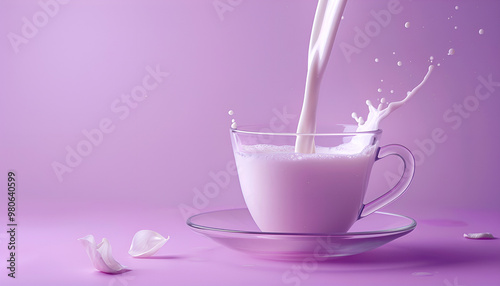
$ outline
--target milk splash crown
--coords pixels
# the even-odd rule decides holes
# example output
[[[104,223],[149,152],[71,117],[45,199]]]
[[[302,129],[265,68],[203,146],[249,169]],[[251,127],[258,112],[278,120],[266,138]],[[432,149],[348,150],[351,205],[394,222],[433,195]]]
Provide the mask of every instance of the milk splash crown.
[[[382,98],[379,105],[375,108],[371,101],[367,99],[366,103],[369,109],[369,113],[367,117],[366,121],[361,117],[359,117],[354,111],[351,116],[355,119],[358,124],[357,132],[377,130],[379,127],[380,122],[390,114],[399,108],[407,102],[416,94],[429,78],[431,73],[434,69],[434,65],[430,65],[427,73],[421,83],[416,86],[413,90],[409,91],[404,99],[400,101],[388,103],[387,107],[383,108],[383,106],[386,102],[385,98]]]

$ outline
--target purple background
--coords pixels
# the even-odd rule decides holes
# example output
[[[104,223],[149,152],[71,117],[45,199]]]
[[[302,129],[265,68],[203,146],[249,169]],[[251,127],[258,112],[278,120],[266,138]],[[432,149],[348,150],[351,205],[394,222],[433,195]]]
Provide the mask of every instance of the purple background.
[[[0,1],[0,169],[5,177],[8,170],[14,170],[18,177],[18,218],[21,229],[32,236],[20,235],[20,244],[30,245],[21,254],[31,258],[24,275],[41,263],[33,239],[39,236],[48,240],[56,229],[54,240],[71,241],[92,232],[99,238],[118,232],[121,225],[133,224],[137,230],[149,227],[159,229],[169,220],[161,210],[168,209],[176,223],[182,224],[183,216],[179,209],[198,211],[244,206],[237,179],[232,173],[232,153],[228,131],[232,117],[241,125],[282,123],[294,129],[301,109],[306,72],[308,41],[317,1],[211,1],[64,1],[48,8],[36,1]],[[418,157],[416,175],[408,193],[383,210],[415,216],[434,212],[450,216],[456,211],[497,211],[500,200],[498,189],[500,122],[497,117],[500,100],[500,86],[481,87],[480,94],[490,93],[489,98],[477,100],[476,91],[483,77],[500,85],[500,67],[497,60],[500,47],[499,17],[500,2],[494,0],[470,1],[400,0],[399,14],[394,14],[383,28],[369,11],[387,10],[388,0],[349,0],[323,82],[318,117],[319,122],[352,123],[351,111],[366,115],[365,101],[385,97],[390,101],[398,100],[421,81],[433,55],[436,67],[428,83],[412,100],[383,123],[383,144],[398,143],[407,146]],[[54,161],[66,165],[67,147],[75,150],[87,140],[83,133],[98,128],[102,121],[108,122],[107,130],[82,160],[59,178],[53,170]],[[372,173],[370,198],[389,188],[386,169],[396,174],[397,161],[386,160]],[[121,96],[141,89],[149,68],[162,71],[159,82],[147,78],[148,96],[127,107]],[[372,28],[368,42],[348,58],[339,45],[355,45],[356,29]],[[80,260],[70,263],[72,268],[89,267],[78,245],[64,245]],[[200,200],[199,193],[211,188],[216,196]],[[213,3],[225,3],[227,11],[218,14]],[[461,114],[453,110],[456,105],[466,105]],[[5,253],[4,240],[0,235],[2,260]],[[125,220],[122,212],[139,215]],[[0,197],[2,211],[6,203],[6,194]],[[130,240],[133,232],[116,239]],[[498,212],[490,223],[498,226]],[[455,55],[448,56],[449,48],[455,49]],[[236,112],[234,116],[227,115],[230,108]],[[432,141],[435,132],[441,134]]]

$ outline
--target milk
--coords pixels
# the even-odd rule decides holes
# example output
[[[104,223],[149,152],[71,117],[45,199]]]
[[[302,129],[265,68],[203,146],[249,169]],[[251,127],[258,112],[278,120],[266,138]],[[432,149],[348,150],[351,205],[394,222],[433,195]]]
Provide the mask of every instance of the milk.
[[[351,116],[355,119],[358,124],[357,132],[376,130],[379,128],[380,122],[390,114],[402,106],[410,100],[422,87],[426,83],[432,72],[434,68],[434,65],[430,65],[426,74],[421,82],[417,86],[407,93],[406,97],[400,101],[388,103],[384,109],[384,104],[386,104],[385,98],[382,98],[380,103],[376,109],[370,100],[366,101],[369,111],[366,121],[361,117],[359,117],[354,111]]]
[[[316,131],[316,112],[321,82],[341,19],[347,0],[319,0],[314,20],[309,47],[308,60],[308,67],[304,99],[297,129],[297,134],[314,134]],[[386,118],[388,115],[400,107],[413,97],[428,79],[434,67],[430,65],[427,73],[421,83],[411,91],[409,91],[404,99],[397,102],[389,103],[387,107],[383,108],[386,99],[382,99],[378,107],[376,109],[368,99],[366,102],[369,109],[369,113],[366,121],[355,113],[351,114],[358,124],[358,131],[366,131],[377,130],[382,119]],[[300,153],[307,154],[315,152],[314,136],[308,135],[297,136],[295,147],[295,152]],[[357,142],[364,146],[366,142],[353,141],[353,144]],[[402,62],[398,61],[397,65],[401,66]]]
[[[320,86],[324,71],[328,62],[333,44],[347,0],[319,0],[312,28],[309,46],[308,57],[308,67],[303,105],[297,129],[297,133],[315,133],[316,129],[316,113],[319,94]],[[298,136],[295,146],[295,152],[300,153],[314,153],[314,141],[312,136]]]
[[[315,154],[301,154],[295,153],[294,146],[278,146],[257,144],[245,146],[243,152],[234,152],[241,186],[246,204],[254,220],[262,231],[271,232],[292,232],[301,233],[308,232],[321,233],[346,232],[358,218],[366,190],[368,180],[374,160],[376,146],[369,146],[359,153],[353,154],[341,147],[333,148],[317,147]]]

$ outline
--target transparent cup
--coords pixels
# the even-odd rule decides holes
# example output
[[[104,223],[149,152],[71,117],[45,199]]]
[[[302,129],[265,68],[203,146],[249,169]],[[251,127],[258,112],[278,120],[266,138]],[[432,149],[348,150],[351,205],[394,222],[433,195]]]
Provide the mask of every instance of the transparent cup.
[[[241,187],[245,202],[253,219],[262,232],[309,233],[345,233],[358,220],[372,213],[394,200],[406,191],[412,180],[415,166],[414,157],[408,149],[400,145],[393,144],[379,147],[379,141],[382,131],[352,132],[357,127],[350,125],[338,125],[324,133],[306,134],[262,132],[259,126],[231,129],[231,139]],[[379,197],[365,204],[363,203],[371,172],[374,163],[390,155],[395,155],[402,160],[404,166],[402,176],[396,185]],[[298,136],[309,136],[314,142],[316,151],[312,154],[296,153],[294,147]]]

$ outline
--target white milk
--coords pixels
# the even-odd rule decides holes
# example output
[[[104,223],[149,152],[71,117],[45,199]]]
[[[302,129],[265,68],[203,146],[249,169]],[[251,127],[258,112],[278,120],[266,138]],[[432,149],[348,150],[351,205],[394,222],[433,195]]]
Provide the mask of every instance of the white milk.
[[[347,0],[319,0],[313,24],[309,46],[308,59],[308,68],[304,98],[302,109],[297,129],[297,133],[315,133],[316,129],[316,112],[320,86],[324,71],[328,62],[333,44]],[[298,136],[295,146],[295,152],[300,153],[314,153],[314,141],[312,137],[308,136]]]
[[[316,132],[316,113],[320,87],[323,74],[326,67],[333,44],[347,0],[319,0],[313,25],[309,47],[308,60],[308,67],[304,99],[301,113],[297,129],[297,133],[305,133],[311,134]],[[421,87],[427,80],[435,66],[431,65],[426,75],[420,84],[407,94],[406,98],[400,101],[391,103],[384,109],[383,106],[385,100],[384,98],[376,109],[368,99],[366,102],[369,108],[369,112],[366,122],[354,112],[352,116],[358,123],[358,127],[357,131],[366,131],[377,130],[381,120],[408,101]],[[297,136],[295,147],[295,153],[311,154],[315,152],[314,136]],[[403,65],[399,61],[398,66]]]
[[[389,114],[393,112],[410,100],[420,89],[426,82],[434,68],[434,66],[430,65],[426,74],[420,84],[417,85],[413,90],[409,91],[404,99],[400,101],[389,103],[386,108],[383,108],[384,104],[386,103],[385,98],[382,98],[380,103],[376,109],[369,99],[366,103],[369,109],[369,113],[366,121],[353,112],[352,116],[358,124],[357,132],[377,130],[382,119],[386,118]]]
[[[253,218],[261,230],[266,232],[325,233],[333,233],[346,232],[358,218],[375,154],[376,146],[370,146],[360,153],[352,155],[340,150],[317,147],[317,154],[299,154],[294,152],[294,146],[252,145],[246,147],[240,152],[235,152],[235,156],[240,183],[247,206]]]

